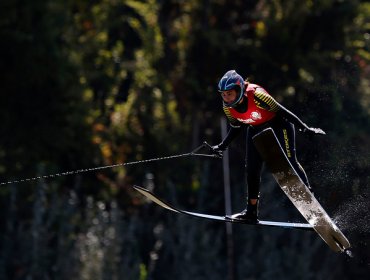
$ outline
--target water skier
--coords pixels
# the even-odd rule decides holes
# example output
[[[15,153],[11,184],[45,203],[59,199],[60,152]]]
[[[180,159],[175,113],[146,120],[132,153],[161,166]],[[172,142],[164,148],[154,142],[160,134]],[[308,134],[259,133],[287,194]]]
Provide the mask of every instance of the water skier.
[[[233,140],[237,137],[243,126],[247,126],[247,136],[246,140],[247,152],[245,163],[248,193],[247,198],[247,207],[241,212],[231,216],[235,219],[245,220],[252,223],[258,223],[258,207],[261,172],[263,162],[256,148],[253,143],[252,138],[266,128],[272,128],[285,154],[300,178],[306,186],[310,188],[309,182],[306,173],[296,158],[295,127],[306,133],[317,134],[326,134],[322,129],[309,127],[294,114],[280,104],[262,87],[244,80],[235,70],[230,70],[219,80],[218,89],[223,100],[223,110],[227,117],[230,123],[230,129],[227,135],[221,143],[212,147],[214,153],[221,156],[223,152]]]

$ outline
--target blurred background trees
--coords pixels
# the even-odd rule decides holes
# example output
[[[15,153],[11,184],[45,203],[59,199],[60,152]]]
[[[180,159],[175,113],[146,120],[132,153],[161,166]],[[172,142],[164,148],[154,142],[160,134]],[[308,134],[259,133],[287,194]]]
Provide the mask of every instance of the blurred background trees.
[[[176,216],[150,205],[130,189],[133,183],[150,187],[165,199],[182,208],[218,214],[224,213],[223,183],[221,161],[184,158],[23,183],[1,185],[0,278],[6,279],[235,279],[362,279],[369,270],[368,198],[370,139],[369,109],[370,99],[370,4],[366,1],[327,0],[323,1],[191,1],[107,1],[84,1],[6,1],[1,3],[0,32],[1,37],[0,128],[0,174],[3,182],[66,171],[120,163],[187,152],[204,142],[218,143],[220,139],[221,102],[216,90],[217,81],[228,69],[236,69],[239,73],[264,87],[279,101],[310,125],[323,128],[328,135],[310,139],[298,133],[298,151],[318,198],[352,241],[356,257],[351,259],[333,254],[315,234],[234,226],[234,251],[232,262],[228,262],[224,225]],[[261,217],[279,220],[301,220],[268,174],[263,177]],[[241,210],[244,200],[244,140],[242,136],[230,146],[233,211]]]

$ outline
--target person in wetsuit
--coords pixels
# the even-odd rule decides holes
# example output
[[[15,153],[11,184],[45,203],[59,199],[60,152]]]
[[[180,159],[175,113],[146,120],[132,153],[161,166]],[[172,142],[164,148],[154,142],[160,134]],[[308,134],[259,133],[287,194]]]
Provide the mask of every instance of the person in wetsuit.
[[[309,127],[294,114],[277,102],[265,89],[258,85],[247,82],[234,70],[230,70],[219,80],[218,89],[223,100],[223,110],[228,119],[230,124],[230,128],[227,135],[220,144],[211,147],[215,154],[222,156],[222,153],[241,131],[243,126],[247,126],[247,152],[245,165],[246,171],[248,193],[247,202],[247,207],[242,212],[232,215],[232,218],[244,220],[254,223],[258,223],[258,210],[259,190],[261,178],[261,173],[263,161],[256,148],[253,143],[252,138],[257,134],[268,127],[272,128],[285,154],[300,178],[307,187],[310,188],[309,182],[306,173],[296,158],[295,127],[306,133],[319,134],[326,134],[322,129]]]

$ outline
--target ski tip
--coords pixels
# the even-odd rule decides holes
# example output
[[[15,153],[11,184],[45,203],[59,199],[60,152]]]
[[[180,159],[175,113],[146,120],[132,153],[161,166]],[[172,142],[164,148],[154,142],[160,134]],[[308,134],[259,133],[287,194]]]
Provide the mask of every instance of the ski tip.
[[[151,192],[149,190],[137,185],[133,185],[132,187],[136,190],[139,191],[141,191],[149,193]]]
[[[354,258],[354,254],[350,249],[349,247],[348,249],[344,249],[343,253],[345,253],[348,257],[353,258]]]
[[[136,191],[148,198],[151,198],[149,197],[154,196],[154,194],[149,190],[137,185],[133,185],[132,188]]]

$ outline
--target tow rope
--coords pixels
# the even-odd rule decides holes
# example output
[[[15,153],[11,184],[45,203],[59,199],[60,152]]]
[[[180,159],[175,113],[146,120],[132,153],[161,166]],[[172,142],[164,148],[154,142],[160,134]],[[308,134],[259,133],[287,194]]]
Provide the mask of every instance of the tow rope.
[[[161,157],[149,159],[121,163],[96,167],[81,169],[71,171],[67,171],[53,174],[36,176],[35,177],[19,179],[3,182],[0,183],[0,186],[12,184],[17,184],[21,183],[34,181],[42,179],[46,179],[59,177],[83,173],[100,170],[113,168],[146,163],[152,162],[171,159],[192,156],[193,156],[219,158],[219,156],[212,154],[208,154],[198,153],[199,150],[205,147],[212,148],[207,142],[203,142],[203,144],[192,151],[187,153]]]

